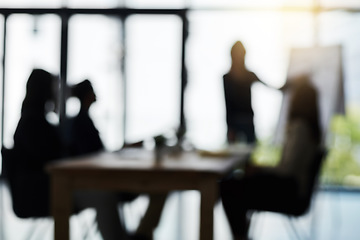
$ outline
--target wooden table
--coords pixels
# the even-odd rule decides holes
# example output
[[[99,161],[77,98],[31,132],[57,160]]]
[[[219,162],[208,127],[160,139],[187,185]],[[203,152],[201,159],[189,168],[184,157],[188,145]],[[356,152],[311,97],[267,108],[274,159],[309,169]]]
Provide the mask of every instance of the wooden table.
[[[116,191],[123,191],[144,193],[161,192],[166,192],[174,190],[199,190],[201,195],[200,220],[200,240],[213,240],[213,208],[218,196],[218,180],[229,172],[244,160],[247,154],[235,156],[207,156],[201,155],[195,152],[185,152],[175,155],[165,155],[160,163],[155,162],[153,154],[151,151],[129,149],[128,150],[116,152],[104,152],[92,155],[65,160],[50,164],[47,169],[51,175],[52,183],[52,212],[55,224],[55,231],[54,229],[55,240],[69,240],[69,218],[72,212],[72,192],[79,189],[92,189]]]

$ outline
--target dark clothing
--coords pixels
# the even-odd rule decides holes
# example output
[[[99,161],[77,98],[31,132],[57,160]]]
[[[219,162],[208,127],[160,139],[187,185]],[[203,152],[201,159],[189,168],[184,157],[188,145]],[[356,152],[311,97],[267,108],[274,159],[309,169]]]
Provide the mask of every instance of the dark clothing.
[[[58,132],[57,128],[49,123],[45,118],[44,113],[39,113],[30,112],[22,114],[22,115],[15,132],[14,137],[14,149],[23,155],[26,155],[26,158],[19,160],[23,168],[43,171],[44,166],[51,160],[59,158],[61,155],[61,143]]]
[[[57,128],[49,124],[45,118],[43,111],[39,113],[28,111],[23,113],[16,129],[14,136],[14,147],[11,155],[8,161],[12,161],[12,169],[10,186],[12,193],[14,212],[20,217],[27,217],[46,216],[50,215],[49,206],[50,199],[49,178],[44,169],[46,164],[53,160],[60,158],[61,154],[61,146]]]
[[[103,150],[104,146],[100,138],[99,133],[87,111],[80,111],[78,115],[72,120],[71,133],[72,137],[71,138],[71,142],[72,155],[75,156],[92,153]]]
[[[243,77],[239,78],[235,78],[229,74],[225,74],[223,77],[224,89],[226,112],[226,120],[228,128],[228,133],[233,134],[235,138],[239,138],[239,134],[243,134],[246,138],[247,142],[251,143],[255,141],[255,133],[253,121],[254,112],[253,112],[251,100],[251,87],[254,82],[259,81],[256,75],[252,72],[246,72]]]
[[[98,131],[89,115],[88,111],[80,110],[79,114],[75,118],[71,119],[69,124],[70,126],[70,152],[71,156],[79,156],[93,153],[104,150],[104,146],[102,141],[99,135],[99,131]],[[127,193],[116,193],[118,202],[126,202],[131,201],[135,199],[139,194]]]
[[[309,195],[309,191],[312,191],[311,180],[311,170],[317,153],[318,145],[317,140],[313,138],[311,129],[305,121],[299,120],[294,120],[288,123],[286,141],[282,153],[282,158],[277,166],[268,168],[262,167],[258,167],[251,173],[247,173],[245,177],[239,178],[231,176],[220,183],[221,195],[225,212],[229,220],[232,232],[236,236],[243,236],[247,234],[248,219],[246,217],[248,210],[258,210],[299,213],[300,214],[304,208],[305,200]]]
[[[249,223],[249,216],[247,216],[248,210],[254,209],[269,210],[273,210],[276,208],[283,210],[290,208],[298,200],[297,195],[297,189],[298,187],[295,179],[289,176],[284,176],[273,174],[274,173],[259,172],[259,173],[239,179],[231,177],[220,182],[220,186],[222,202],[227,217],[229,222],[232,233],[236,236],[244,236],[247,234]]]
[[[244,78],[235,79],[229,74],[225,74],[223,77],[224,83],[225,97],[227,112],[227,116],[232,118],[228,118],[228,121],[231,122],[233,116],[237,116],[241,117],[244,114],[249,116],[253,116],[253,110],[251,104],[251,86],[257,79],[256,75],[250,71]]]

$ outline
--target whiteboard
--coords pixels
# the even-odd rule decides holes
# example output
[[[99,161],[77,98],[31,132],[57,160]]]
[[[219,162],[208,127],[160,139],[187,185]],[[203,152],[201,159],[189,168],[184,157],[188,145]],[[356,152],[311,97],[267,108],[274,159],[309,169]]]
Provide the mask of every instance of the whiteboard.
[[[295,48],[291,50],[287,78],[287,82],[293,81],[296,76],[307,74],[310,78],[314,86],[318,92],[318,100],[320,116],[319,117],[323,135],[323,142],[326,140],[331,120],[335,114],[345,114],[344,88],[342,68],[342,51],[341,46],[337,45],[337,46],[318,47],[306,48]],[[279,144],[283,143],[285,129],[288,113],[290,95],[285,91],[283,98],[277,127],[275,135],[275,143]]]

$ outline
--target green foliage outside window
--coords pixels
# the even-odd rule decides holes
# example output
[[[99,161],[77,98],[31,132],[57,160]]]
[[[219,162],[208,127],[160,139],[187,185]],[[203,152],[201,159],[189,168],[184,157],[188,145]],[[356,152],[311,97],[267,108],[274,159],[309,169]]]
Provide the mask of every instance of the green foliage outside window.
[[[335,116],[332,121],[330,129],[331,136],[329,138],[329,150],[322,173],[322,182],[327,184],[347,186],[350,187],[360,187],[360,112],[358,106],[348,107],[346,116]]]

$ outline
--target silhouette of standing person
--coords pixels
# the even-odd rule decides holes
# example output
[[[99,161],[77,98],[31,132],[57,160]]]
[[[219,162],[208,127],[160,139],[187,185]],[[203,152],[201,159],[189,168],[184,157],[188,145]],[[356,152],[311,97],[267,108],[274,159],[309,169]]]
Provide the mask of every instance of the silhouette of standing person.
[[[224,91],[226,112],[227,134],[227,139],[230,144],[239,141],[245,141],[248,143],[255,143],[256,138],[253,119],[254,115],[251,102],[251,87],[253,83],[258,82],[263,83],[255,74],[247,69],[245,63],[245,59],[246,51],[243,45],[239,40],[231,47],[231,61],[232,59],[230,70],[223,77]]]
[[[220,186],[221,196],[225,212],[230,224],[231,230],[235,240],[243,239],[247,239],[248,229],[250,223],[249,210],[291,209],[295,207],[297,202],[301,203],[302,199],[305,199],[310,182],[309,171],[320,146],[321,138],[321,131],[319,125],[318,94],[316,90],[309,80],[307,76],[301,76],[288,88],[291,92],[290,106],[286,130],[286,134],[280,162],[274,167],[261,167],[251,166],[245,169],[245,176],[241,177],[233,175],[228,178],[221,181]]]

